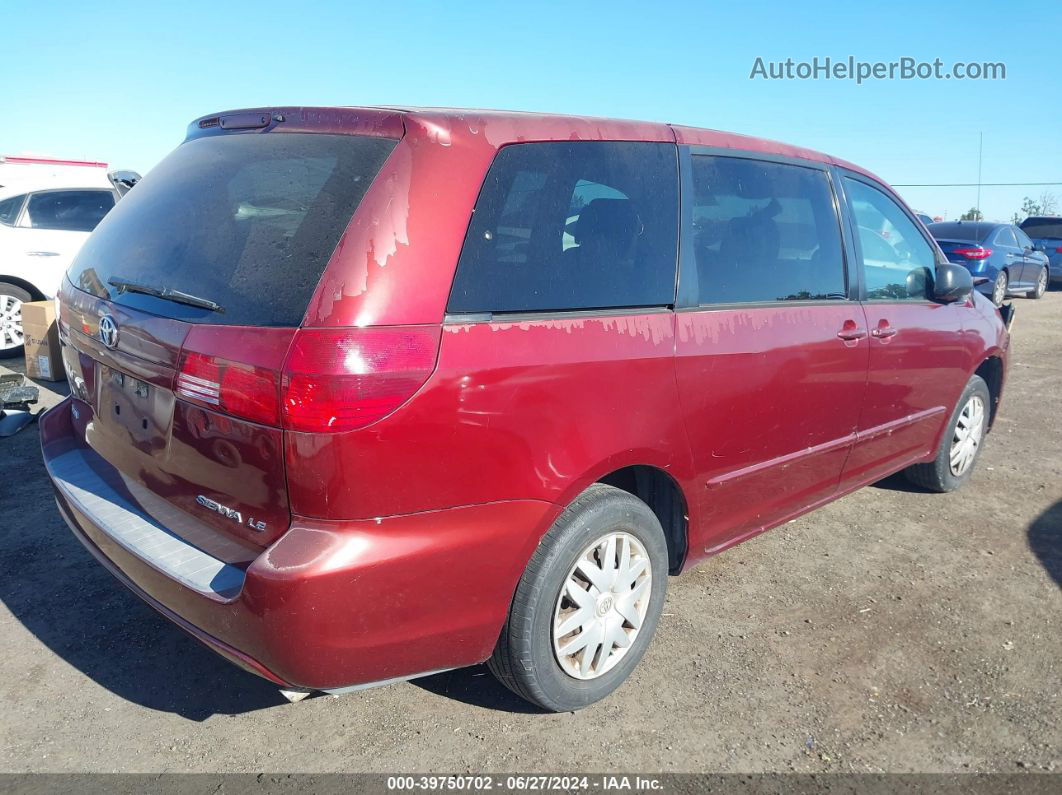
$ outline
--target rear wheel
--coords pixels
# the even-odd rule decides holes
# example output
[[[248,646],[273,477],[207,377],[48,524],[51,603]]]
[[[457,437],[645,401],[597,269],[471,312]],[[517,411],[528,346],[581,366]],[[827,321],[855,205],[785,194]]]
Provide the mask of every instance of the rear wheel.
[[[1035,284],[1035,288],[1026,294],[1029,299],[1039,299],[1044,295],[1048,288],[1049,274],[1048,265],[1042,267]]]
[[[604,698],[620,686],[640,660],[656,629],[665,597],[668,572],[668,550],[660,523],[646,504],[627,492],[597,483],[577,498],[560,516],[536,550],[516,590],[507,621],[488,667],[509,690],[550,711],[574,711]]]
[[[997,307],[1001,306],[1006,297],[1009,279],[1006,271],[1000,271],[997,276],[993,285],[992,300]]]
[[[22,304],[33,300],[31,294],[21,287],[5,282],[0,282],[0,358],[12,358],[22,355],[24,348],[24,339],[21,315]]]
[[[909,467],[905,472],[907,478],[918,485],[935,492],[950,492],[962,486],[971,475],[980,452],[987,429],[991,402],[989,390],[984,380],[978,376],[973,376],[964,390],[952,415],[934,461]]]

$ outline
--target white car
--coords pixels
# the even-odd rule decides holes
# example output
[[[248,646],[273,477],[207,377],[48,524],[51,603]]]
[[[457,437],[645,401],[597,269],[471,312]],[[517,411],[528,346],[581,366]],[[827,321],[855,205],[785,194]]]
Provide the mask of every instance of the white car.
[[[21,308],[23,302],[52,298],[58,290],[65,272],[86,238],[120,197],[139,179],[139,175],[129,171],[107,171],[106,164],[77,161],[60,161],[31,158],[0,157],[0,359],[21,355],[23,348]]]

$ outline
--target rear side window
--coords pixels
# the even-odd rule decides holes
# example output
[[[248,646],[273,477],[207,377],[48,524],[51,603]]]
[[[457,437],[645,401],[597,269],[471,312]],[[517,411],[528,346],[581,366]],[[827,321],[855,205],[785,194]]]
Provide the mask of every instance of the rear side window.
[[[113,192],[106,190],[62,191],[56,190],[31,194],[28,201],[24,225],[29,227],[50,230],[88,232],[93,231],[107,213],[113,208],[115,203]]]
[[[519,143],[502,148],[487,174],[465,240],[448,306],[449,313],[491,313],[663,306],[674,302],[678,224],[677,148],[673,145],[649,143],[583,143]]]
[[[82,248],[68,274],[74,285],[95,295],[159,315],[194,322],[237,325],[298,326],[326,263],[366,191],[397,141],[378,137],[291,133],[214,135],[186,141],[167,157],[125,196]],[[117,289],[112,281],[123,280],[151,288],[169,288],[213,301],[224,309],[219,312]]]
[[[25,194],[0,201],[0,222],[9,225],[14,225],[25,199]]]
[[[846,298],[846,284],[839,223],[827,175],[822,170],[750,159],[695,155],[692,159],[693,188],[692,213],[694,251],[697,268],[698,304],[840,299]]]
[[[868,300],[879,301],[928,300],[932,289],[932,276],[936,263],[933,249],[918,230],[915,224],[892,198],[883,192],[859,180],[845,178],[845,186],[856,224]]]
[[[1021,229],[1030,237],[1034,239],[1062,239],[1062,219],[1056,218],[1040,218],[1034,217],[1025,219],[1020,225]]]
[[[1014,233],[1009,226],[1001,227],[996,237],[996,244],[1002,246],[1017,247],[1018,243]]]

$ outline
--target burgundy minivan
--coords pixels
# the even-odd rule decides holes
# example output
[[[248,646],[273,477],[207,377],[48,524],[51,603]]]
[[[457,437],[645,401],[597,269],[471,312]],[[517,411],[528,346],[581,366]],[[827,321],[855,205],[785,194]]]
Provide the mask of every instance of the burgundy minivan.
[[[891,188],[860,168],[819,153],[742,136],[662,124],[480,111],[286,107],[219,114],[196,120],[184,141],[106,217],[80,252],[60,293],[60,330],[72,396],[41,419],[43,451],[60,510],[80,540],[126,587],[226,658],[276,683],[292,700],[311,691],[339,692],[483,662],[519,695],[549,710],[577,710],[616,689],[640,660],[659,621],[669,575],[899,469],[928,490],[949,491],[968,479],[1000,401],[1009,337],[1001,313],[973,290],[968,271],[949,262]]]

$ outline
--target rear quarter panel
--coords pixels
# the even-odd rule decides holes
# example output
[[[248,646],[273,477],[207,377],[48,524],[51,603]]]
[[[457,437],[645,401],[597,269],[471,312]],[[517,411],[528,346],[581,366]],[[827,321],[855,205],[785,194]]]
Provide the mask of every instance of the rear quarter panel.
[[[626,465],[641,464],[681,470],[688,465],[688,446],[678,414],[673,366],[674,316],[662,312],[639,316],[531,318],[520,322],[445,324],[436,371],[414,398],[389,417],[361,430],[339,435],[286,434],[287,469],[293,513],[307,517],[347,519],[394,515],[509,499],[532,499],[564,504],[598,477]],[[442,113],[420,111],[404,116],[405,135],[383,167],[344,234],[307,309],[305,327],[335,327],[442,324],[456,266],[481,184],[500,146],[550,140],[675,140],[670,127],[619,121],[495,114],[488,111]]]
[[[287,433],[289,488],[294,513],[304,516],[355,518],[383,516],[504,500],[533,499],[564,505],[594,480],[612,471],[634,464],[656,466],[669,472],[681,484],[690,478],[689,451],[678,403],[674,369],[674,314],[662,312],[641,315],[567,318],[445,325],[437,369],[420,393],[389,417],[363,430],[333,435]]]
[[[81,246],[89,236],[86,232],[58,231],[28,228],[0,226],[0,280],[14,279],[30,286],[48,299],[58,293],[65,273]]]

